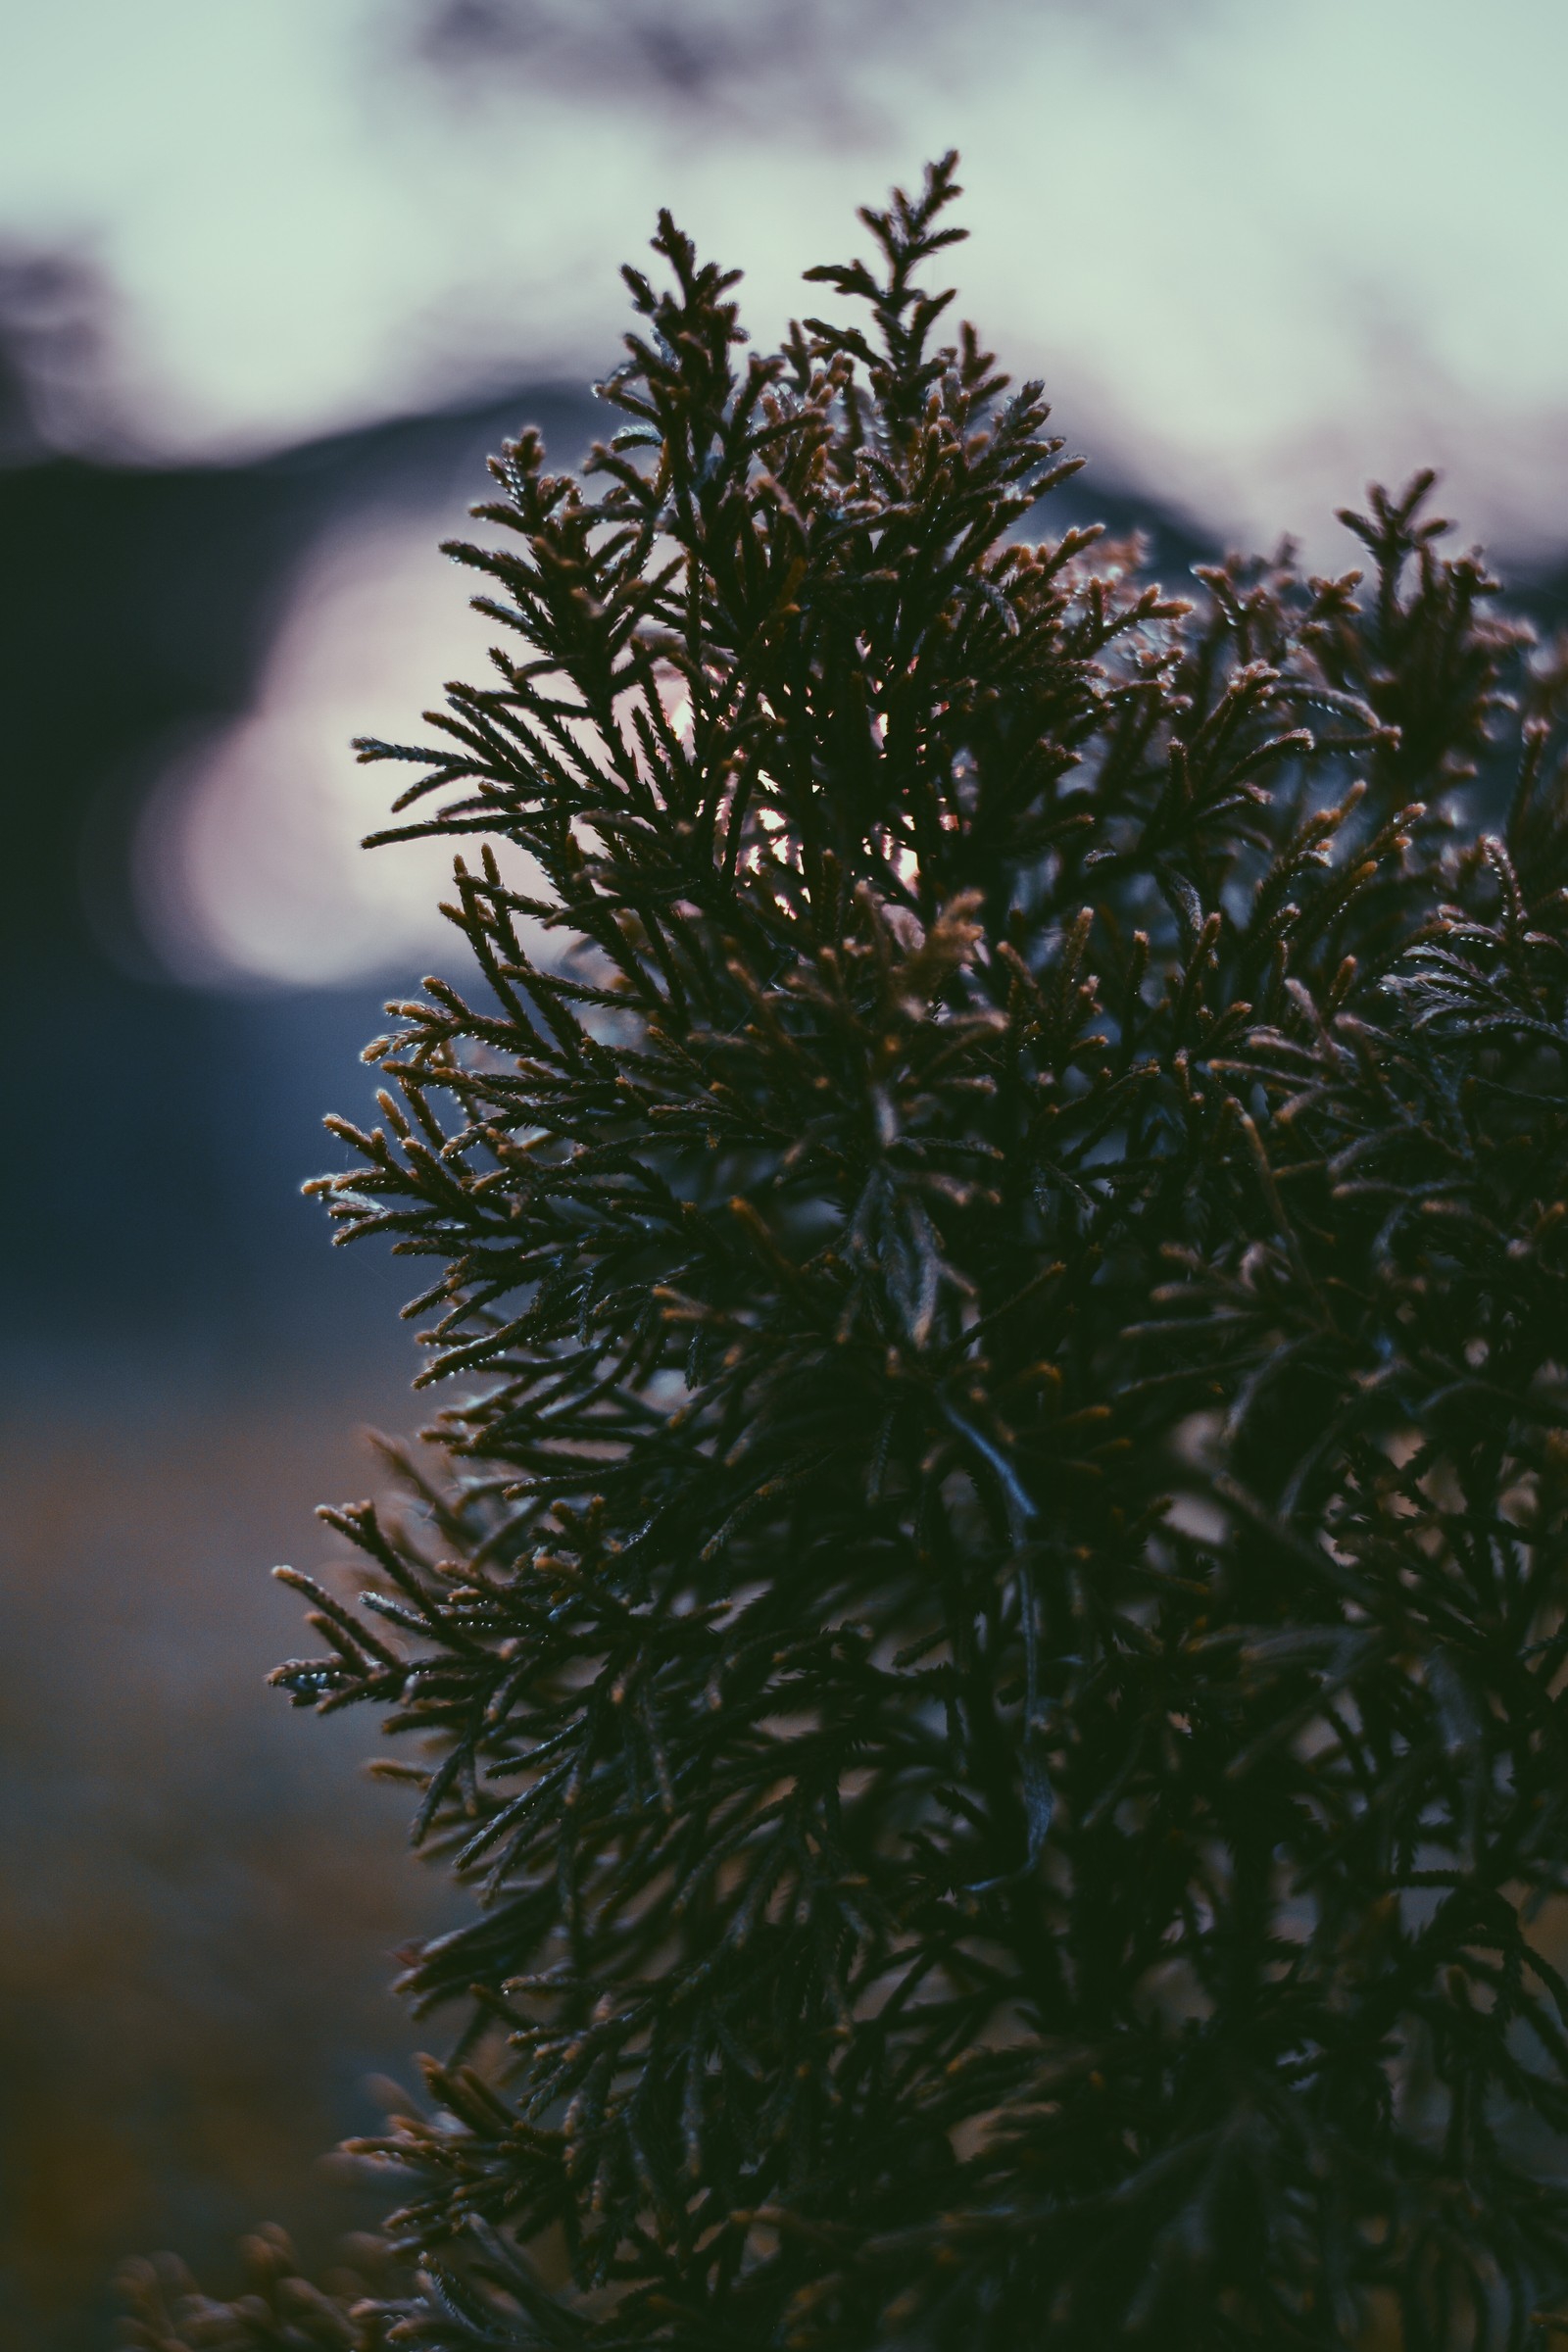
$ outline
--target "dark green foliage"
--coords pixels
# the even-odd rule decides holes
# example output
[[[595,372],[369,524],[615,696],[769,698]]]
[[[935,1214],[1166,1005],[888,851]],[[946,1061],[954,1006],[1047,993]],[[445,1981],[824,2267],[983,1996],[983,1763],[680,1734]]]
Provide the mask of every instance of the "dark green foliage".
[[[879,261],[814,272],[866,325],[808,320],[777,357],[742,359],[731,283],[662,221],[667,291],[627,272],[642,329],[606,393],[627,424],[577,479],[549,475],[530,433],[497,463],[496,547],[461,550],[505,639],[489,686],[450,688],[437,751],[362,747],[419,767],[402,827],[508,841],[537,862],[531,891],[477,839],[451,909],[480,967],[469,992],[433,980],[378,1045],[386,1121],[322,1187],[344,1238],[379,1233],[435,1264],[422,1298],[450,1474],[394,1529],[366,1505],[330,1515],[369,1563],[358,1601],[316,1600],[327,1654],[279,1673],[301,1703],[387,1707],[423,1790],[415,1831],[475,1888],[473,1922],[411,1959],[416,2005],[469,2021],[394,2150],[409,2189],[390,2233],[425,2270],[397,2342],[715,2351],[1395,2345],[1416,2352],[1546,2341],[1531,2316],[1568,2287],[1564,1944],[1568,1544],[1568,802],[1562,770],[1564,669],[1533,657],[1477,559],[1442,557],[1422,479],[1355,517],[1368,576],[1302,580],[1290,558],[1200,570],[1188,606],[1140,578],[1137,548],[1029,534],[1063,462],[1036,385],[1010,395],[969,331],[939,349],[922,266],[947,242],[952,160],[869,224]]]
[[[389,2342],[399,2308],[374,2291],[389,2284],[386,2250],[373,2245],[359,2250],[369,2257],[369,2278],[340,2272],[318,2286],[302,2276],[287,2236],[271,2227],[244,2241],[245,2292],[231,2303],[220,2303],[203,2294],[183,2265],[172,2257],[128,2264],[120,2282],[127,2313],[126,2341],[140,2352],[380,2352]]]

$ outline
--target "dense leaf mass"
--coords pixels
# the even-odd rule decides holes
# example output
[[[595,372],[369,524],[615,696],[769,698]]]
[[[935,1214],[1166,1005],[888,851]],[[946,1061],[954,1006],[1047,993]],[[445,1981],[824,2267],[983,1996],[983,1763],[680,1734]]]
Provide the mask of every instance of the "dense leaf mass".
[[[968,328],[944,345],[922,267],[947,243],[952,159],[867,222],[878,260],[813,271],[864,325],[807,319],[774,357],[745,356],[728,275],[662,221],[660,283],[626,272],[640,326],[605,393],[625,426],[571,478],[526,433],[496,463],[495,544],[458,548],[503,639],[489,685],[450,687],[435,750],[364,744],[419,769],[396,831],[473,835],[451,910],[479,967],[466,989],[431,980],[378,1044],[385,1121],[321,1187],[345,1238],[380,1234],[433,1265],[422,1298],[448,1469],[397,1527],[366,1505],[330,1515],[368,1559],[357,1599],[314,1598],[326,1653],[279,1673],[301,1702],[386,1706],[422,1790],[415,1829],[476,1891],[471,1923],[412,1956],[407,1989],[470,2021],[388,2148],[411,2183],[391,2235],[423,2266],[396,2341],[706,2351],[1277,2346],[1522,2346],[1568,2282],[1564,1941],[1568,1541],[1568,806],[1561,760],[1568,667],[1499,613],[1480,559],[1441,555],[1425,478],[1349,515],[1366,570],[1303,580],[1292,558],[1201,567],[1179,599],[1142,577],[1139,547],[1047,527],[1065,462],[1036,384],[1011,392]]]

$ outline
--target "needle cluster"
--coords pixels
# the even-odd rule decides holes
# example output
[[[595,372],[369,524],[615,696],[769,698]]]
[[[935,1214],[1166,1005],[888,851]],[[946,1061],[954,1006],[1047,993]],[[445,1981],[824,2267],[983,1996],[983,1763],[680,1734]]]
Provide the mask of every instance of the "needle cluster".
[[[276,1677],[301,1705],[382,1709],[418,1795],[414,1834],[473,1890],[469,1923],[412,1955],[404,1988],[458,2038],[378,2154],[405,2182],[387,2233],[418,2278],[403,2302],[272,2296],[184,2321],[144,2281],[143,2342],[825,2352],[1402,2345],[1409,2352],[1545,2344],[1568,2278],[1567,1996],[1568,1647],[1568,661],[1535,651],[1477,556],[1444,556],[1427,476],[1346,516],[1362,568],[1303,579],[1292,557],[1201,566],[1177,598],[1144,577],[1139,546],[1051,524],[1051,491],[1072,471],[1036,383],[1014,389],[923,273],[955,238],[953,158],[865,220],[876,258],[812,271],[839,308],[751,356],[726,273],[662,219],[657,278],[625,272],[639,325],[604,393],[622,424],[577,475],[550,473],[533,432],[497,459],[487,541],[455,548],[499,634],[490,679],[449,688],[431,746],[361,745],[416,771],[389,835],[457,838],[453,915],[471,975],[392,1006],[379,1127],[333,1123],[353,1165],[318,1184],[343,1240],[381,1236],[429,1270],[420,1298],[441,1472],[406,1461],[411,1508],[328,1513],[364,1564],[346,1594],[304,1579],[323,1647]]]

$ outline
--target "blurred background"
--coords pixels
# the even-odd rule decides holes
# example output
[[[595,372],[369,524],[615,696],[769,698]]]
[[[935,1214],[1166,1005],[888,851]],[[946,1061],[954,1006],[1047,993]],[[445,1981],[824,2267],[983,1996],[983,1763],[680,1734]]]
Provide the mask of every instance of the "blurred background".
[[[1221,543],[1299,534],[1314,565],[1352,561],[1333,507],[1426,461],[1445,469],[1445,500],[1544,619],[1562,614],[1568,568],[1568,145],[1560,134],[1568,13],[1544,0],[0,0],[0,938],[7,1048],[0,1183],[0,2345],[76,2352],[112,2341],[111,2269],[126,2251],[175,2245],[224,2286],[238,2230],[278,2217],[320,2258],[371,2210],[321,2151],[376,2119],[375,2078],[406,2076],[415,2042],[386,1989],[395,1946],[440,1919],[443,1892],[403,1854],[403,1804],[362,1774],[374,1726],[291,1719],[262,1679],[299,1642],[298,1609],[265,1572],[323,1555],[311,1506],[368,1491],[363,1426],[416,1427],[399,1269],[367,1253],[334,1255],[298,1183],[329,1159],[318,1117],[366,1102],[358,1053],[383,1001],[441,959],[438,854],[356,851],[386,788],[347,753],[352,732],[406,733],[444,679],[479,662],[484,639],[436,545],[484,488],[483,455],[527,420],[569,462],[597,429],[587,384],[618,356],[619,279],[666,202],[709,251],[742,265],[759,340],[808,304],[800,270],[864,243],[852,210],[957,143],[973,238],[956,260],[966,305],[1016,373],[1044,373],[1071,447],[1092,457],[1072,510],[1146,522],[1167,577]]]

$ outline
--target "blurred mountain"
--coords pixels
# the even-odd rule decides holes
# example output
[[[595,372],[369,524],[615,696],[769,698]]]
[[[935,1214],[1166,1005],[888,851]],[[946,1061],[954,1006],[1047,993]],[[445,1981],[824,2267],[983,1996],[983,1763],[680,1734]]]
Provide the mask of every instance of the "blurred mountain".
[[[11,1012],[13,1087],[23,1112],[0,1177],[0,1258],[8,1302],[0,1380],[25,1391],[135,1364],[232,1382],[362,1348],[389,1305],[383,1274],[324,1255],[320,1215],[298,1199],[298,1182],[321,1162],[320,1113],[365,1099],[355,1056],[376,1021],[381,989],[248,997],[198,994],[166,981],[140,936],[129,881],[130,846],[144,797],[180,750],[244,713],[298,571],[322,534],[362,514],[428,516],[432,542],[484,487],[483,457],[525,414],[573,446],[591,423],[587,402],[549,391],[343,436],[251,466],[152,472],[55,457],[0,472],[0,775],[6,854],[0,864],[0,956]]]
[[[462,524],[466,504],[484,491],[483,457],[524,419],[541,424],[555,453],[576,455],[602,426],[605,413],[582,395],[537,386],[471,408],[340,435],[254,465],[157,471],[49,457],[0,472],[0,778],[6,856],[0,862],[0,961],[12,1013],[13,1087],[24,1107],[18,1145],[0,1166],[0,1259],[7,1299],[0,1380],[37,1389],[159,1361],[178,1377],[264,1378],[335,1362],[340,1347],[385,1346],[389,1276],[362,1253],[325,1261],[319,1213],[298,1199],[298,1182],[320,1163],[319,1115],[368,1099],[357,1048],[376,1027],[381,989],[222,996],[171,985],[141,936],[129,876],[135,823],[148,793],[180,753],[244,713],[300,571],[327,532],[399,514],[436,539]],[[1052,503],[1058,525],[1096,512],[1117,528],[1143,521],[1162,567],[1180,572],[1203,550],[1195,533],[1081,477]]]

